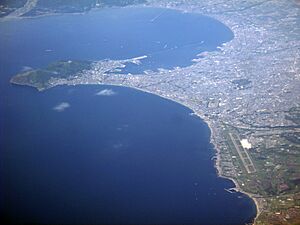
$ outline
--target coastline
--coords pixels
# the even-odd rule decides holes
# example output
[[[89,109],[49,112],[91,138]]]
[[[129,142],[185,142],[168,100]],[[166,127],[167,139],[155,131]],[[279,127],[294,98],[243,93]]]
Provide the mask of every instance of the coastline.
[[[216,170],[216,173],[218,177],[230,180],[234,183],[235,187],[233,188],[237,191],[246,195],[251,199],[252,199],[256,207],[256,215],[253,221],[254,224],[256,222],[255,221],[262,212],[262,211],[263,206],[262,205],[254,195],[243,190],[235,179],[231,177],[227,177],[223,175],[222,174],[222,170],[220,166],[221,162],[220,155],[220,150],[214,142],[214,138],[212,138],[214,133],[211,123],[211,122],[199,113],[194,111],[191,107],[181,102],[168,97],[166,97],[157,93],[142,89],[142,88],[128,86],[124,85],[116,84],[103,83],[98,85],[107,85],[123,87],[130,88],[144,92],[151,94],[153,94],[165,99],[179,104],[187,108],[192,111],[195,115],[205,123],[210,131],[210,143],[212,146],[215,153],[217,159],[215,161],[214,166]]]
[[[216,170],[216,174],[218,177],[230,180],[234,183],[235,186],[234,189],[239,192],[244,194],[254,201],[252,202],[254,202],[256,209],[256,215],[254,219],[253,218],[253,223],[254,225],[256,220],[262,212],[263,207],[261,202],[259,202],[258,198],[254,196],[254,194],[249,193],[243,190],[235,179],[231,177],[227,177],[223,175],[222,174],[222,170],[220,166],[221,162],[220,155],[220,150],[214,142],[214,138],[212,138],[214,133],[211,123],[211,122],[199,113],[194,111],[191,107],[181,102],[168,97],[166,97],[157,93],[146,90],[141,88],[128,86],[124,85],[116,84],[103,83],[97,85],[106,85],[122,87],[130,88],[158,96],[165,99],[179,104],[187,108],[192,111],[192,113],[205,123],[210,131],[210,143],[212,146],[214,152],[215,150],[215,154],[217,159],[215,161],[214,166]],[[67,85],[70,86],[72,85]]]
[[[258,198],[255,195],[245,191],[241,188],[236,179],[222,175],[222,170],[220,166],[221,162],[220,156],[220,152],[221,150],[219,149],[214,141],[213,134],[214,136],[214,131],[210,121],[199,113],[194,111],[191,107],[177,100],[162,95],[158,93],[152,92],[148,90],[139,87],[135,87],[126,85],[109,83],[93,83],[89,84],[63,84],[67,86],[88,85],[100,85],[98,86],[104,85],[130,88],[147,93],[155,95],[162,98],[179,104],[189,109],[189,110],[206,124],[210,132],[210,144],[212,145],[213,151],[215,151],[216,160],[214,162],[214,167],[216,170],[216,175],[221,178],[230,180],[234,183],[235,187],[233,189],[248,196],[253,202],[255,204],[256,210],[256,215],[254,219],[253,217],[253,223],[254,225],[256,220],[262,212],[263,210],[263,205],[259,200],[259,199],[264,200],[262,197]],[[39,92],[55,87],[55,86],[44,89],[40,89],[36,88]],[[62,86],[64,85],[60,85],[58,86]]]

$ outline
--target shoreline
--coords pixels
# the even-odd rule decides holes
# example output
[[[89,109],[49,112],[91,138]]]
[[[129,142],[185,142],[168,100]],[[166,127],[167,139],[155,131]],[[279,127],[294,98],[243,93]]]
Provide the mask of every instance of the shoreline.
[[[185,104],[175,100],[168,97],[163,96],[157,93],[142,89],[142,88],[128,86],[124,85],[116,84],[109,84],[102,83],[104,84],[97,84],[100,85],[108,85],[113,86],[130,88],[144,92],[155,95],[164,99],[169,100],[176,103],[181,105],[192,111],[193,114],[195,115],[206,124],[210,132],[210,139],[209,141],[212,146],[213,150],[214,152],[215,150],[216,159],[214,165],[215,170],[216,168],[216,173],[217,177],[218,177],[230,180],[234,183],[235,186],[234,189],[239,192],[244,194],[254,201],[252,202],[254,202],[256,209],[256,215],[254,219],[253,220],[253,224],[255,221],[262,212],[262,205],[253,194],[247,192],[242,190],[242,189],[235,178],[227,177],[221,174],[222,172],[220,165],[221,160],[220,157],[220,150],[214,142],[212,137],[214,132],[210,121],[208,120],[203,116],[199,113],[194,111],[191,107]],[[82,84],[85,85],[87,84]],[[70,86],[72,85],[67,85]]]
[[[234,184],[235,185],[234,189],[239,192],[244,194],[254,201],[252,202],[254,202],[256,209],[256,215],[253,219],[253,224],[254,224],[256,220],[262,212],[263,207],[262,205],[254,195],[242,190],[236,179],[229,177],[227,177],[221,174],[222,170],[220,166],[221,159],[220,158],[220,150],[214,142],[212,137],[214,132],[212,126],[211,127],[211,122],[199,113],[195,112],[191,107],[185,104],[175,100],[168,97],[163,96],[157,93],[142,89],[143,88],[134,87],[118,84],[109,84],[102,83],[97,85],[106,85],[113,86],[130,88],[147,93],[155,95],[164,99],[169,100],[176,103],[181,105],[192,111],[193,114],[195,115],[206,124],[210,132],[210,139],[209,141],[212,146],[213,151],[215,151],[216,159],[214,163],[214,167],[216,170],[216,175],[221,178],[231,180]],[[69,85],[67,86],[71,86],[73,85]],[[82,84],[85,85],[87,84]]]
[[[102,85],[121,87],[129,88],[158,96],[166,100],[168,100],[181,105],[192,111],[193,115],[195,115],[206,124],[210,132],[210,138],[209,142],[212,146],[212,148],[215,153],[216,159],[214,162],[214,169],[215,167],[217,177],[230,180],[234,183],[235,187],[233,189],[247,196],[252,200],[255,205],[256,209],[256,215],[253,219],[253,224],[254,224],[256,220],[262,212],[263,210],[263,206],[262,204],[255,195],[245,191],[241,188],[236,179],[222,175],[222,170],[220,166],[221,162],[220,155],[220,150],[214,142],[212,137],[214,133],[213,129],[211,125],[211,121],[207,119],[199,113],[194,111],[191,107],[187,105],[169,97],[166,97],[158,93],[152,92],[148,90],[143,89],[139,87],[135,87],[126,85],[109,83],[93,83],[89,84],[72,84],[56,85],[59,86],[67,86],[88,85],[93,85],[104,86]],[[55,87],[55,86],[40,90],[38,88],[34,88],[40,92]],[[261,196],[260,199],[264,200]],[[18,85],[20,84],[16,84],[14,85]],[[22,86],[26,86],[26,83],[25,85]],[[29,86],[32,87],[34,86]]]

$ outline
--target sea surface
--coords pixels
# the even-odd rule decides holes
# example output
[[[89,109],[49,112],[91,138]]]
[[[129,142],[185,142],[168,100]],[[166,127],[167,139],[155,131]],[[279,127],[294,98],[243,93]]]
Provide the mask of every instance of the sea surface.
[[[123,59],[146,55],[150,56],[139,67],[129,66],[127,72],[139,72],[150,69],[167,68],[190,65],[192,60],[199,52],[216,50],[221,44],[233,38],[232,32],[224,25],[217,21],[207,17],[170,10],[147,8],[135,8],[121,9],[115,8],[78,15],[63,15],[0,22],[0,195],[1,219],[11,223],[76,224],[244,224],[253,220],[256,214],[256,209],[252,200],[242,193],[230,193],[225,190],[234,186],[231,181],[217,177],[212,158],[215,152],[210,142],[210,132],[208,126],[199,118],[191,115],[191,110],[179,104],[154,95],[123,87],[98,85],[72,86],[62,86],[53,88],[44,92],[39,92],[32,88],[12,85],[8,82],[11,76],[25,69],[42,67],[53,61],[79,59],[86,60]]]

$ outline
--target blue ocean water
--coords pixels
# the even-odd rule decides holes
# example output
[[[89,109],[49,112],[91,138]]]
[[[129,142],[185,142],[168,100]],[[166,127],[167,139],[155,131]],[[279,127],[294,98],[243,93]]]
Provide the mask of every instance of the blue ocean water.
[[[245,224],[254,218],[256,210],[252,200],[240,193],[230,194],[223,189],[233,187],[232,181],[217,177],[211,158],[215,152],[209,142],[210,133],[206,124],[200,119],[190,115],[190,110],[178,104],[153,95],[127,88],[111,86],[95,86],[57,87],[40,93],[31,88],[9,85],[9,78],[24,67],[41,67],[52,61],[63,59],[119,59],[151,54],[167,48],[166,44],[172,46],[185,46],[189,43],[207,38],[207,46],[200,45],[201,49],[214,50],[220,44],[232,38],[232,33],[220,23],[206,17],[169,10],[155,9],[133,9],[108,9],[83,15],[67,15],[10,21],[0,23],[0,145],[1,219],[14,223],[73,224]],[[142,69],[188,65],[196,52],[182,51],[180,61],[169,56],[178,54],[175,49],[168,57],[158,56],[148,60]],[[107,89],[110,96],[96,94]],[[150,27],[144,26],[145,21],[150,21]],[[164,36],[166,26],[168,30],[168,37]],[[212,27],[220,27],[215,32]],[[212,30],[213,35],[205,34]],[[190,32],[198,28],[199,32]]]

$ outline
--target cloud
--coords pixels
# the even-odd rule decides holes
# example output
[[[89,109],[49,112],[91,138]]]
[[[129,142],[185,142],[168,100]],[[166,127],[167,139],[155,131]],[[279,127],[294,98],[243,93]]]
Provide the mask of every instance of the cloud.
[[[22,70],[20,71],[24,72],[34,69],[31,67],[27,66],[23,66]]]
[[[96,95],[101,96],[112,96],[118,94],[111,89],[105,89],[103,90],[102,90],[96,93]]]
[[[116,143],[115,145],[114,143],[112,147],[115,149],[119,149],[123,147],[123,144],[121,143]]]
[[[70,107],[70,104],[67,102],[61,102],[61,103],[57,105],[54,107],[53,106],[53,110],[57,111],[58,112],[62,112],[66,110],[66,109]]]

